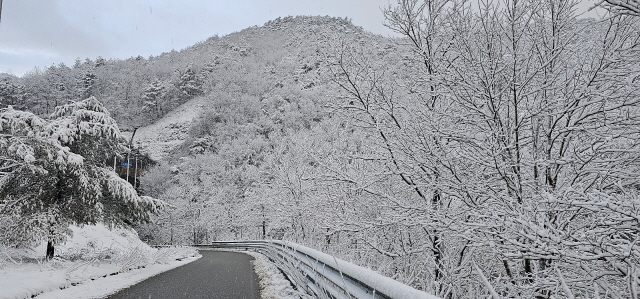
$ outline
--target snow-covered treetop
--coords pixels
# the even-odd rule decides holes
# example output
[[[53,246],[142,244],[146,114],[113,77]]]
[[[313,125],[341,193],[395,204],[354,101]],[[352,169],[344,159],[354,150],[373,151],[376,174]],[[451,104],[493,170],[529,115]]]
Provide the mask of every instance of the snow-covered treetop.
[[[35,162],[38,152],[48,158],[55,157],[55,161],[62,164],[72,162],[80,165],[85,158],[94,161],[100,161],[115,154],[120,154],[128,150],[125,145],[126,141],[122,136],[115,120],[111,117],[105,107],[93,96],[83,101],[73,102],[56,108],[55,112],[50,117],[51,121],[47,121],[29,112],[16,110],[11,107],[0,109],[0,132],[5,138],[0,139],[0,148],[4,148],[10,156],[28,163]]]
[[[82,156],[75,154],[55,140],[51,140],[52,128],[48,122],[29,112],[15,110],[10,106],[0,110],[0,148],[7,154],[1,158],[7,160],[19,161],[19,164],[27,163],[34,170],[44,170],[39,167],[35,167],[38,161],[50,160],[59,165],[64,165],[69,163],[77,165],[81,164],[83,160]]]
[[[47,123],[37,116],[29,112],[14,110],[12,106],[0,110],[0,131],[4,134],[19,135],[36,137],[34,136],[46,132]]]
[[[50,123],[54,129],[51,137],[59,141],[62,145],[71,147],[73,151],[93,160],[98,160],[128,151],[125,145],[126,141],[122,135],[115,120],[110,115],[106,108],[93,96],[82,101],[69,103],[65,105],[57,107],[54,113],[49,117],[54,120]]]

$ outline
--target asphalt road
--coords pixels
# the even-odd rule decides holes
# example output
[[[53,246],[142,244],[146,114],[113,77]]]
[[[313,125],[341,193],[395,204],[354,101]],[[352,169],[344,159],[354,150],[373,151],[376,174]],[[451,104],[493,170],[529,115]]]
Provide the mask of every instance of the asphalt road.
[[[260,299],[258,279],[250,262],[254,258],[242,253],[201,250],[202,258],[185,265],[157,275],[112,295],[106,298],[113,299],[176,299],[183,298],[240,299]]]

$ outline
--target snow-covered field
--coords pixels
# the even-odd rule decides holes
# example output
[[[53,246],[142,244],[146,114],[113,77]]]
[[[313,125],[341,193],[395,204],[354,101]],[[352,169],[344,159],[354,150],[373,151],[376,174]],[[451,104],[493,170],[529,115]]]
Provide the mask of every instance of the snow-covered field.
[[[140,241],[134,230],[119,228],[110,230],[103,225],[99,224],[94,226],[72,227],[73,235],[65,244],[56,247],[56,258],[49,262],[44,261],[46,243],[33,248],[20,250],[4,248],[0,248],[0,299],[27,298],[101,298],[118,290],[134,284],[147,278],[198,259],[199,255],[194,248],[174,248],[154,249]]]

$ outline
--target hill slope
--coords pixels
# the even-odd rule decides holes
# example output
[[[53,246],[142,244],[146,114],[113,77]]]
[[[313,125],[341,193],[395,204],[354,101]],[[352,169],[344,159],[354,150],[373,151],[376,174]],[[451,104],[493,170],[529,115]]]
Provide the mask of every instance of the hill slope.
[[[200,120],[202,116],[202,112],[208,109],[209,104],[206,98],[198,97],[187,102],[174,109],[152,124],[139,128],[134,137],[134,146],[138,147],[143,152],[148,154],[153,160],[160,161],[164,159],[188,138],[190,130],[192,124]],[[131,136],[131,131],[122,133],[128,140]]]

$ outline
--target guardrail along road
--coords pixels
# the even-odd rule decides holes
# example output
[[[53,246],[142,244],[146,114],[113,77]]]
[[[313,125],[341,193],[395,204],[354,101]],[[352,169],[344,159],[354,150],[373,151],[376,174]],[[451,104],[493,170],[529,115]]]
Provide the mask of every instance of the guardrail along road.
[[[339,298],[396,299],[439,299],[425,292],[418,290],[370,270],[336,258],[313,249],[293,243],[280,241],[261,241],[252,241],[214,242],[210,245],[196,245],[200,247],[222,248],[238,250],[249,250],[261,253],[271,260],[288,278],[298,290],[303,290],[314,298],[320,298],[335,299]]]

